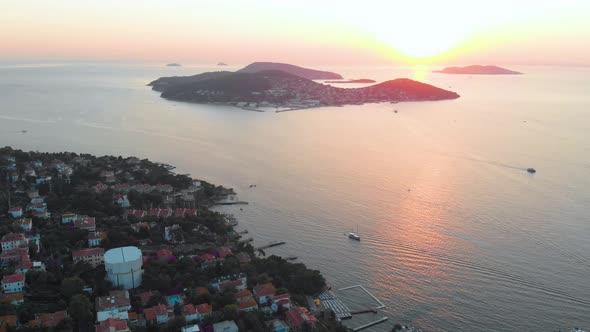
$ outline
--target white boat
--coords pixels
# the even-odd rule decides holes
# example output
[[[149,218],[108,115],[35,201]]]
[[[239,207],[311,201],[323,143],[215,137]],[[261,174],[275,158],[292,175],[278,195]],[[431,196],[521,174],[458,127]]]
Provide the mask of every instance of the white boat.
[[[357,241],[360,241],[360,236],[358,234],[358,225],[357,227],[357,232],[349,232],[348,235],[349,238]]]

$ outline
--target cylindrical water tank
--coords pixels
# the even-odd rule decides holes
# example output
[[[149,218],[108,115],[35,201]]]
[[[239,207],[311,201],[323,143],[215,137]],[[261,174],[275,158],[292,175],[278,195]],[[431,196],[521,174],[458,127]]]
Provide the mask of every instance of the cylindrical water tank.
[[[129,289],[138,287],[141,285],[142,277],[142,255],[141,250],[136,247],[129,246],[127,247],[123,247],[111,249],[105,253],[104,258],[105,268],[109,279],[114,286],[120,286],[125,289]]]

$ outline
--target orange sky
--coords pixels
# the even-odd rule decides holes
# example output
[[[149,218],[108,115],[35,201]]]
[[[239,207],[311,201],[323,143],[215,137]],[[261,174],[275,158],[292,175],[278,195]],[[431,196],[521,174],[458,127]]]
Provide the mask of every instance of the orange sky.
[[[268,60],[306,64],[349,64],[364,65],[397,63],[426,64],[431,63],[534,64],[577,64],[590,65],[590,1],[501,0],[493,1],[385,1],[369,0],[349,2],[328,0],[262,1],[134,0],[110,0],[94,1],[72,0],[9,0],[0,2],[0,58],[15,59],[84,59],[173,61],[196,64],[209,64],[218,62],[239,63]]]

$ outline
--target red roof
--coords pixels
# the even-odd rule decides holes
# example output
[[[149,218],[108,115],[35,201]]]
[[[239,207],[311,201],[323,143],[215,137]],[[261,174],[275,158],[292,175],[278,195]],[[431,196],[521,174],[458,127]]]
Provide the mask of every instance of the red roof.
[[[4,294],[0,294],[0,302],[5,302],[22,301],[24,300],[24,296],[22,292],[17,292],[19,293]]]
[[[246,289],[246,290],[239,292],[235,293],[234,296],[235,299],[238,299],[246,297],[252,297],[252,295],[251,291]]]
[[[206,253],[206,254],[201,255],[200,257],[201,259],[207,261],[214,260],[217,258],[214,255]]]
[[[290,300],[290,295],[288,293],[284,293],[286,294],[277,295],[271,298],[272,301],[275,302],[279,302],[285,300]]]
[[[138,295],[142,304],[143,305],[147,304],[147,303],[153,296],[157,294],[156,292],[150,291],[145,291],[147,292],[143,292]]]
[[[207,288],[203,287],[196,287],[195,289],[195,293],[198,295],[202,295],[209,294],[209,290]]]
[[[23,233],[8,233],[2,237],[1,242],[8,242],[19,241],[23,241],[26,239]]]
[[[239,304],[239,309],[242,310],[247,309],[253,307],[257,307],[257,304],[255,300],[253,299],[247,299],[249,300],[241,301]]]
[[[157,251],[157,255],[158,257],[167,256],[172,256],[172,252],[168,251],[170,250],[164,249],[160,249]]]
[[[28,325],[32,327],[54,327],[64,320],[68,316],[66,311],[57,311],[59,312],[37,314],[35,320],[29,321]]]
[[[168,314],[168,307],[162,304],[158,304],[160,305],[152,307],[144,310],[144,313],[146,320],[155,320],[157,316],[169,315]]]
[[[291,327],[295,329],[299,328],[304,322],[309,322],[314,323],[318,320],[303,307],[295,307],[286,312],[286,318]]]
[[[7,315],[5,316],[0,316],[0,322],[6,323],[6,325],[15,326],[16,326],[17,322],[17,318],[18,319],[16,315]]]
[[[160,213],[160,209],[151,209],[149,212],[150,215],[153,216],[158,216]]]
[[[233,254],[232,250],[228,247],[221,247],[218,249],[219,257],[221,258],[225,258],[225,257],[233,255]]]
[[[104,249],[102,248],[86,248],[84,249],[83,249],[72,251],[72,256],[77,258],[78,257],[82,257],[100,255],[104,255]]]
[[[93,217],[88,217],[84,218],[78,218],[78,219],[74,221],[74,227],[79,228],[94,228],[96,225],[95,218]]]
[[[268,284],[258,285],[254,287],[254,293],[258,296],[270,296],[275,294],[276,292],[276,288],[271,284],[273,283],[266,283]]]
[[[17,274],[7,275],[3,277],[2,281],[1,282],[2,284],[6,284],[18,282],[24,282],[25,280],[25,274],[23,273],[19,273]]]
[[[193,304],[188,304],[183,307],[183,314],[186,315],[192,315],[196,313],[197,312],[196,309]]]
[[[20,207],[14,207],[10,209],[9,208],[9,212],[22,212],[22,208]]]
[[[212,312],[212,308],[210,304],[206,303],[204,303],[196,306],[196,311],[197,311],[201,314],[208,314]]]
[[[89,241],[90,240],[103,239],[107,238],[107,232],[90,232],[88,236]]]
[[[96,332],[109,332],[124,331],[129,330],[127,323],[125,320],[119,320],[111,318],[108,319],[99,323],[96,327]]]

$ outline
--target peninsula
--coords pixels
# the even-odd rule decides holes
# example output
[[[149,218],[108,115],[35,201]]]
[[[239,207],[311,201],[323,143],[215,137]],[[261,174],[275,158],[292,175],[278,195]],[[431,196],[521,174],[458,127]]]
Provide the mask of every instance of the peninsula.
[[[418,101],[429,101],[455,99],[459,97],[457,93],[408,79],[396,79],[361,88],[340,88],[315,82],[304,77],[278,70],[269,70],[258,72],[248,72],[252,69],[252,65],[236,72],[210,72],[187,77],[163,77],[148,84],[154,90],[162,92],[161,97],[171,100],[200,103],[224,104],[253,109],[270,107],[287,109],[300,109],[327,106],[339,106],[357,104],[385,102]]]
[[[334,84],[353,83],[359,83],[357,84],[366,83],[376,83],[376,81],[371,79],[351,79],[347,80],[340,80],[326,81],[323,83]]]
[[[178,63],[170,63],[165,66],[172,67],[179,67],[182,65]]]
[[[455,74],[483,75],[520,75],[524,73],[515,71],[492,65],[470,65],[472,66],[458,67],[447,67],[442,70],[433,71],[434,73]]]

